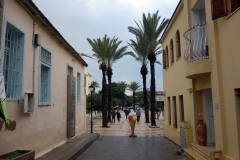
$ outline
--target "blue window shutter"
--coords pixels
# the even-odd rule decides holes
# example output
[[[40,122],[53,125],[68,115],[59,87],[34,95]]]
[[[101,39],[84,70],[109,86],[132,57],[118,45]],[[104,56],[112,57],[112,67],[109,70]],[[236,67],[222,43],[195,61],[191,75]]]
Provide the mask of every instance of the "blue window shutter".
[[[81,75],[78,71],[77,76],[77,102],[80,102],[81,100]]]
[[[51,52],[48,51],[42,47],[41,48],[40,63],[39,80],[39,105],[51,105]]]

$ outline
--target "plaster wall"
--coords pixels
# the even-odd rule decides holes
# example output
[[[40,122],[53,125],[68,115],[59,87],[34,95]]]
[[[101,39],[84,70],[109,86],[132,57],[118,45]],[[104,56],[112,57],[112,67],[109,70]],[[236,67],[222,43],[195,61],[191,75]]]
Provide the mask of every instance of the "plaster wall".
[[[172,22],[172,24],[169,28],[167,33],[165,37],[161,40],[162,44],[162,48],[165,50],[168,45],[169,62],[170,66],[166,69],[163,69],[163,79],[165,95],[164,104],[165,120],[169,120],[168,119],[169,113],[168,109],[169,105],[167,97],[170,97],[171,105],[171,125],[169,125],[167,121],[164,122],[164,132],[165,136],[172,140],[177,144],[180,145],[180,128],[179,124],[180,120],[180,106],[179,95],[183,95],[184,107],[184,115],[185,121],[190,122],[191,118],[190,115],[192,115],[192,110],[190,104],[190,94],[188,89],[192,87],[192,83],[191,80],[185,78],[186,74],[185,67],[186,63],[184,59],[185,40],[183,36],[182,36],[184,32],[188,29],[187,23],[183,23],[187,21],[187,17],[185,17],[185,6],[182,6],[178,14]],[[176,54],[176,45],[175,40],[177,29],[180,33],[181,51],[181,57],[177,59]],[[172,100],[173,96],[176,96],[177,119],[177,128],[173,128],[173,107]],[[170,58],[171,60],[170,43],[171,39],[173,40],[174,56],[174,63],[171,63]]]
[[[0,147],[0,154],[2,154],[17,149],[36,150],[36,158],[67,141],[67,65],[70,65],[73,69],[73,76],[77,78],[77,72],[81,72],[81,102],[76,104],[76,115],[75,134],[80,135],[86,131],[85,113],[86,113],[84,88],[83,84],[84,80],[84,66],[54,38],[48,30],[36,19],[36,24],[35,33],[40,34],[41,38],[42,46],[51,52],[52,56],[51,81],[51,106],[38,106],[39,68],[39,61],[40,47],[36,47],[35,68],[34,97],[34,112],[29,114],[23,114],[23,104],[16,102],[7,102],[8,110],[10,119],[17,122],[16,130],[12,132],[8,131],[2,131],[0,135],[1,146]],[[4,18],[7,19],[23,31],[24,31],[25,35],[24,67],[23,92],[33,93],[32,81],[33,79],[33,57],[34,49],[32,44],[33,22],[33,17],[20,5],[18,1],[12,0],[6,0],[4,8]]]
[[[223,125],[224,138],[223,136],[226,155],[228,155],[235,159],[240,159],[240,145],[239,134],[237,126],[237,121],[240,117],[240,113],[236,109],[234,89],[240,88],[240,77],[239,73],[240,63],[240,56],[239,52],[240,48],[239,42],[240,36],[239,32],[240,18],[239,20],[240,15],[240,11],[238,9],[236,12],[226,17],[221,18],[216,20],[215,25],[217,33],[217,37],[216,41],[218,50],[217,54],[219,55],[219,66],[220,70],[219,76],[221,79],[221,85],[220,83],[221,91],[221,95],[222,103],[221,107],[223,110],[222,115],[223,113],[222,121],[223,119],[222,127]]]

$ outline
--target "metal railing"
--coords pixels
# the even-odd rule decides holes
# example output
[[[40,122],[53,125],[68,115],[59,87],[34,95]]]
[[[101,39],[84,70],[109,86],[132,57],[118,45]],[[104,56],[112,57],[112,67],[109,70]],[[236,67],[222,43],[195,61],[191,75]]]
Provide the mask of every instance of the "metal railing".
[[[205,22],[201,24],[196,24],[196,25],[188,29],[183,35],[186,40],[186,47],[184,57],[185,59],[188,63],[206,59],[210,58],[209,57],[208,49],[207,36],[206,24]]]

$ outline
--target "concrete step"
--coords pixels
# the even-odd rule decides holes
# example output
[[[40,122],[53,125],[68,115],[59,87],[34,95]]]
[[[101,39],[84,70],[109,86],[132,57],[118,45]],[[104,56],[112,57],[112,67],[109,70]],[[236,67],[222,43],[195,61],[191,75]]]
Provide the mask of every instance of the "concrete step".
[[[194,143],[191,143],[192,149],[196,151],[196,152],[204,157],[208,160],[212,159],[210,157],[210,151],[216,147],[212,146],[201,146]]]
[[[191,160],[207,160],[207,159],[197,152],[192,148],[188,148],[184,149],[184,151],[188,159],[189,158]]]

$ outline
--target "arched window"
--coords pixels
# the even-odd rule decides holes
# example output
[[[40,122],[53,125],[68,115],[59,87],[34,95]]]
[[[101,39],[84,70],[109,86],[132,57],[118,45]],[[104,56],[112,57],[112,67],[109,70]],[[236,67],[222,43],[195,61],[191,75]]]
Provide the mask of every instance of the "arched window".
[[[176,54],[177,58],[181,57],[181,49],[180,38],[180,34],[179,30],[177,30],[175,38],[176,42]]]
[[[166,53],[164,49],[162,55],[163,55],[162,60],[163,58],[163,69],[166,69]]]
[[[166,46],[166,67],[169,67],[169,57],[168,50],[168,46]]]
[[[171,63],[174,63],[174,53],[173,44],[173,40],[171,38],[170,45],[170,49],[171,59]]]

